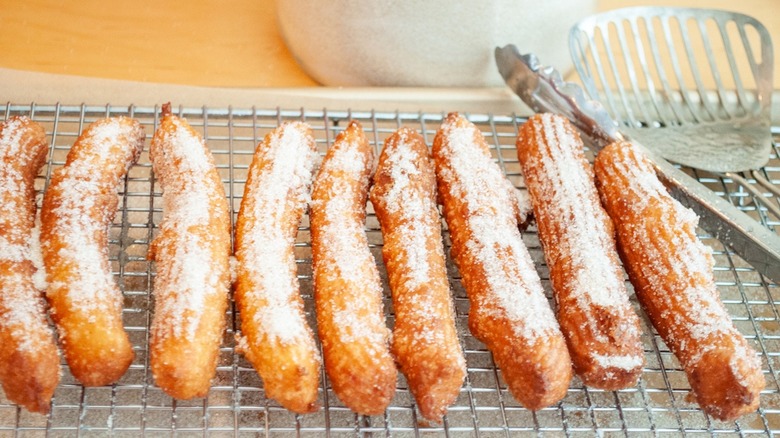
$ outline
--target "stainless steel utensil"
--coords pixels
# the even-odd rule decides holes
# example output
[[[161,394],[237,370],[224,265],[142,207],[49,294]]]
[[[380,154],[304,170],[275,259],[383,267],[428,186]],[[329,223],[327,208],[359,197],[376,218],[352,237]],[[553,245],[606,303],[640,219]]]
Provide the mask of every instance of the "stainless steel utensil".
[[[655,153],[634,142],[642,149],[654,163],[658,176],[670,190],[671,194],[683,204],[693,209],[700,217],[700,226],[728,245],[758,271],[776,282],[780,282],[780,237],[758,223]],[[521,55],[513,44],[495,50],[496,61],[500,72],[511,89],[536,112],[551,112],[561,114],[569,118],[576,127],[592,140],[597,148],[617,140],[628,140],[627,136],[621,133],[613,120],[602,106],[596,101],[589,99],[578,85],[563,81],[559,73],[551,67],[541,67],[535,55]]]
[[[605,105],[612,118],[618,120],[622,131],[640,141],[668,160],[707,171],[723,173],[749,191],[775,215],[780,218],[780,207],[735,172],[751,171],[759,184],[767,182],[757,170],[768,162],[771,146],[771,109],[773,62],[772,42],[768,31],[758,20],[743,14],[707,9],[658,7],[632,7],[605,12],[583,19],[572,28],[569,37],[570,51],[577,71],[589,96]],[[777,187],[770,183],[762,185],[778,198],[780,193]]]

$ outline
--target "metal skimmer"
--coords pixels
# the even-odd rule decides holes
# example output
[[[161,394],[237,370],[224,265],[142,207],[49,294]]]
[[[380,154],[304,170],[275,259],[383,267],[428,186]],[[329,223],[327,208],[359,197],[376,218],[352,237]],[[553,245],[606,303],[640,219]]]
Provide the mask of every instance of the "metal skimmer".
[[[773,62],[772,42],[769,33],[759,21],[746,15],[724,11],[688,8],[635,7],[611,11],[589,17],[576,24],[570,34],[569,44],[575,67],[589,96],[601,102],[613,118],[621,122],[620,130],[674,162],[713,172],[740,172],[753,170],[752,175],[759,183],[765,182],[765,175],[754,170],[763,166],[769,159]],[[776,202],[763,198],[757,189],[753,194],[779,217],[780,209]],[[728,173],[728,177],[736,180],[749,190],[755,189],[736,173]],[[765,184],[766,189],[775,196],[780,196],[780,191],[770,184]]]

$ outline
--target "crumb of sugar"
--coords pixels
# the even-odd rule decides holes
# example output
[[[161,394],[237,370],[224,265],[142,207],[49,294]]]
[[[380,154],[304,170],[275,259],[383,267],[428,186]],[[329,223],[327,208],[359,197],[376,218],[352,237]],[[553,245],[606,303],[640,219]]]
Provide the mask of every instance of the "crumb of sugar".
[[[238,276],[238,267],[239,265],[236,256],[232,255],[229,258],[230,280],[230,284],[235,284],[237,280]]]
[[[34,227],[33,227],[30,238],[30,258],[36,270],[32,277],[34,285],[38,290],[45,291],[48,286],[46,278],[46,274],[40,242],[41,227],[40,216],[40,210],[38,210],[36,214]]]
[[[517,188],[506,178],[507,185],[511,193],[511,195],[514,199],[514,203],[516,207],[516,213],[518,222],[522,224],[526,222],[528,218],[533,212],[531,200],[526,190],[521,190]]]
[[[599,365],[600,367],[607,368],[616,368],[629,371],[637,368],[643,365],[644,361],[643,357],[640,355],[603,355],[594,353],[592,356]]]
[[[263,152],[268,168],[262,174],[254,167],[250,170],[253,186],[247,188],[245,203],[246,213],[255,219],[245,229],[243,238],[237,252],[242,263],[240,268],[254,279],[257,287],[246,292],[247,299],[265,301],[266,305],[259,308],[257,314],[252,317],[254,322],[267,337],[283,343],[291,343],[308,336],[307,326],[294,299],[299,290],[293,250],[296,233],[290,234],[290,226],[283,222],[285,216],[297,211],[302,213],[308,203],[314,163],[316,154],[313,139],[306,135],[302,124],[283,124],[270,138]]]
[[[532,343],[549,332],[558,330],[558,324],[545,297],[541,282],[528,252],[522,242],[509,191],[505,189],[507,183],[501,171],[489,154],[476,143],[476,136],[481,135],[475,127],[459,127],[448,125],[444,127],[445,140],[441,151],[446,157],[450,167],[440,172],[440,177],[449,183],[452,197],[461,200],[467,208],[467,222],[471,232],[471,239],[465,243],[465,247],[484,267],[486,279],[490,290],[486,291],[487,299],[493,301],[499,313],[498,317],[505,317],[512,321],[514,334],[524,337]],[[507,257],[517,261],[512,275],[505,269]]]

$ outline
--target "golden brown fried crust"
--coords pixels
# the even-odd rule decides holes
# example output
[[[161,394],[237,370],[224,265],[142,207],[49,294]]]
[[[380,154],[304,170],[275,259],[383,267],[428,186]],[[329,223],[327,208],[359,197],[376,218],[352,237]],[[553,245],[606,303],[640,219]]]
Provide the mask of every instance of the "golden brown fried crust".
[[[33,233],[36,209],[34,179],[45,163],[48,146],[44,130],[40,125],[26,117],[16,116],[0,124],[0,203],[3,207],[0,214],[0,379],[7,398],[32,412],[49,413],[52,396],[60,379],[59,357],[52,332],[46,320],[42,294],[32,280],[36,270],[32,260],[31,248]]]
[[[575,371],[586,385],[604,390],[616,390],[635,385],[641,375],[644,358],[640,337],[639,320],[629,301],[615,244],[613,224],[601,205],[595,185],[593,172],[584,155],[582,142],[571,124],[563,117],[550,114],[536,114],[520,128],[517,144],[518,157],[533,206],[539,235],[544,251],[554,295],[558,305],[557,317],[568,345]]]
[[[315,293],[318,329],[322,345],[326,371],[336,394],[347,407],[360,414],[377,415],[384,411],[394,396],[397,371],[388,346],[389,334],[383,314],[382,289],[376,262],[369,250],[364,227],[369,180],[373,158],[372,150],[359,123],[352,120],[346,130],[338,135],[323,161],[313,186],[311,210],[310,214]]]
[[[241,315],[241,334],[237,345],[262,377],[267,396],[276,399],[284,407],[298,413],[316,412],[321,362],[311,329],[307,324],[300,295],[293,247],[301,218],[308,204],[309,188],[316,151],[316,146],[310,127],[302,122],[286,123],[267,135],[257,147],[249,172],[236,225],[236,254],[238,265],[235,299]]]
[[[595,163],[597,183],[603,204],[615,223],[619,251],[638,298],[654,326],[685,369],[695,398],[705,412],[719,420],[732,420],[757,409],[761,391],[765,386],[760,361],[746,340],[733,324],[719,296],[713,277],[713,261],[710,251],[695,235],[698,218],[670,196],[655,174],[652,164],[640,151],[629,143],[615,143],[600,151]]]
[[[492,160],[487,144],[477,128],[457,113],[447,115],[434,140],[433,150],[439,194],[452,241],[451,253],[460,273],[471,304],[469,319],[470,330],[491,352],[512,394],[528,409],[537,410],[557,402],[565,396],[572,374],[571,362],[563,337],[543,292],[541,282],[520,236],[515,209],[503,173]]]
[[[435,201],[436,182],[433,166],[423,138],[414,131],[402,128],[386,140],[373,181],[370,197],[382,229],[383,239],[382,255],[387,269],[395,313],[392,348],[399,366],[405,376],[423,417],[429,420],[439,422],[449,406],[457,397],[466,374],[465,361],[457,336],[443,249],[440,219]]]
[[[151,246],[149,255],[156,263],[156,275],[154,283],[155,306],[150,339],[150,366],[157,385],[174,398],[185,399],[204,396],[209,392],[211,378],[215,375],[219,350],[225,325],[230,280],[229,257],[231,252],[229,214],[223,186],[210,152],[201,138],[184,120],[165,111],[152,140],[150,155],[155,175],[163,190],[163,218],[158,235]]]
[[[122,295],[113,278],[108,259],[108,231],[117,210],[117,189],[128,170],[138,158],[142,150],[145,134],[138,121],[124,117],[95,120],[78,138],[68,154],[65,166],[54,171],[44,198],[41,214],[41,243],[48,284],[46,296],[51,307],[51,315],[58,328],[61,345],[72,374],[86,386],[101,386],[116,382],[126,371],[135,356],[122,322]]]

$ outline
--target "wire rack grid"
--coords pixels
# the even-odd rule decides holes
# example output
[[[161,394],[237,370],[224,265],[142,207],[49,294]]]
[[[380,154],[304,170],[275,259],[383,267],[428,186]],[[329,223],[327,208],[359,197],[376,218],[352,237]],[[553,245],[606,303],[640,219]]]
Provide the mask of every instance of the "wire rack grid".
[[[120,207],[110,232],[110,258],[116,279],[124,294],[124,324],[134,346],[136,358],[125,376],[115,385],[85,389],[70,374],[63,360],[63,379],[55,394],[50,415],[29,414],[0,395],[0,437],[9,436],[242,436],[527,436],[644,436],[701,434],[742,436],[754,434],[771,435],[780,430],[780,314],[775,302],[780,301],[780,287],[763,277],[720,242],[699,229],[701,239],[712,248],[716,261],[715,274],[720,294],[735,323],[761,356],[767,386],[761,395],[761,408],[735,422],[720,422],[707,417],[690,398],[690,389],[684,371],[654,330],[633,298],[632,302],[641,318],[646,365],[640,382],[634,387],[614,392],[589,389],[575,378],[561,403],[532,413],[513,400],[486,347],[470,335],[467,325],[468,301],[456,268],[447,260],[460,337],[467,358],[468,375],[459,395],[441,424],[428,424],[419,417],[403,376],[398,375],[397,392],[390,407],[380,416],[356,416],[337,399],[323,370],[320,392],[321,410],[309,415],[294,415],[266,397],[261,380],[248,362],[235,351],[235,334],[240,328],[240,316],[231,304],[216,375],[207,398],[185,401],[173,400],[156,387],[149,371],[147,350],[153,300],[151,292],[155,266],[145,256],[162,218],[161,191],[154,178],[146,149],[138,163],[130,170],[119,193]],[[312,126],[321,156],[350,118],[360,121],[378,153],[385,138],[402,125],[419,130],[429,145],[445,114],[358,111],[207,108],[181,108],[177,110],[206,138],[224,182],[233,220],[238,211],[249,165],[257,142],[284,120],[303,120]],[[48,165],[36,181],[40,201],[53,169],[62,165],[72,143],[89,123],[104,116],[126,115],[140,120],[150,138],[158,123],[159,107],[135,107],[43,105],[8,105],[0,108],[0,120],[16,114],[27,114],[45,127],[51,143]],[[525,119],[512,115],[468,114],[469,119],[482,130],[499,165],[516,186],[524,188],[514,147],[517,128]],[[780,218],[773,218],[739,186],[711,174],[684,169],[770,229],[780,228]],[[314,326],[311,257],[308,217],[303,217],[295,250],[301,289],[310,323]],[[388,326],[393,326],[393,314],[381,253],[382,237],[369,202],[366,230],[383,279]],[[547,269],[534,227],[523,235],[545,286],[549,290]],[[769,180],[780,185],[780,128],[773,128],[775,141],[770,162],[762,171]],[[445,248],[450,245],[443,223]]]

